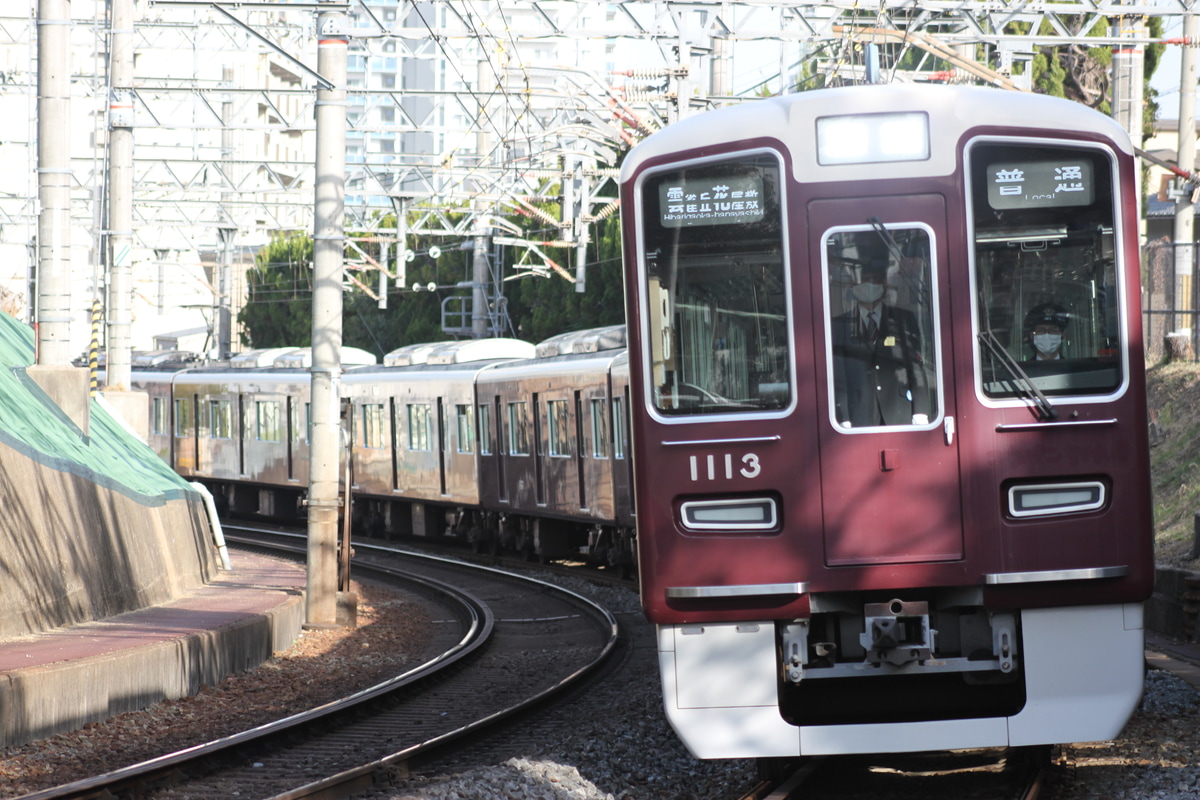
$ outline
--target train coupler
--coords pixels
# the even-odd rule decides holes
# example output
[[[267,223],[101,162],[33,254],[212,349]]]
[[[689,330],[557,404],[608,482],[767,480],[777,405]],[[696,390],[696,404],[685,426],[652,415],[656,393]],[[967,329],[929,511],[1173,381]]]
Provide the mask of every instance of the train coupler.
[[[864,606],[865,631],[860,636],[860,642],[866,653],[866,661],[873,664],[887,663],[897,666],[929,660],[934,647],[936,632],[931,628],[928,605],[925,601],[904,601],[894,599],[884,603],[869,603]]]

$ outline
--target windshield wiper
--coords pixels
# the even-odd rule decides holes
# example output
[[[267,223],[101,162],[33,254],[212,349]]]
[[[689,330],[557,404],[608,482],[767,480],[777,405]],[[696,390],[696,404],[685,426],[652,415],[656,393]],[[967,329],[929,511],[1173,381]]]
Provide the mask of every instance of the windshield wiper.
[[[1001,344],[990,330],[985,330],[978,334],[979,341],[1005,369],[1028,399],[1032,401],[1038,417],[1043,421],[1055,420],[1058,416],[1058,410],[1050,401],[1033,383],[1028,375]]]
[[[895,259],[897,264],[901,264],[904,258],[903,254],[891,233],[877,216],[867,218],[867,222],[872,225],[876,233],[884,243],[892,257]]]

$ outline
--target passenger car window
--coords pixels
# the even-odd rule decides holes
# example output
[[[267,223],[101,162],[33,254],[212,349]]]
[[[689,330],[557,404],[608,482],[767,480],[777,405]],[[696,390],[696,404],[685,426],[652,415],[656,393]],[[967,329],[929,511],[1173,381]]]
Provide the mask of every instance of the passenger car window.
[[[571,436],[569,410],[568,402],[564,400],[552,400],[547,402],[547,416],[549,428],[549,455],[554,456],[571,456]]]
[[[431,423],[430,406],[426,404],[407,404],[409,440],[409,449],[415,451],[431,451]]]
[[[467,454],[474,452],[474,430],[472,404],[456,404],[457,452]]]
[[[192,403],[190,399],[182,398],[177,398],[174,402],[174,411],[175,423],[174,428],[176,438],[182,438],[192,435],[193,424],[192,415]]]
[[[925,425],[939,417],[931,234],[924,226],[888,225],[875,221],[826,233],[824,251],[829,333],[830,406],[836,427],[845,430],[904,425]]]
[[[510,402],[507,407],[508,421],[509,446],[508,451],[510,455],[526,455],[530,454],[529,445],[529,426],[527,406],[527,402]]]
[[[283,441],[280,414],[280,403],[276,401],[256,401],[256,437],[258,441],[277,442]]]
[[[1111,159],[1099,148],[983,142],[970,149],[975,294],[980,378],[984,395],[990,398],[1026,397],[1031,391],[1025,380],[1047,397],[1112,393],[1122,384],[1119,249],[1114,239],[1115,213]]]
[[[787,295],[783,242],[779,162],[774,154],[758,153],[676,169],[647,178],[641,190],[644,242],[644,289],[647,307],[646,339],[654,408],[669,415],[725,413],[783,409],[792,401]]]
[[[385,408],[383,404],[365,404],[361,407],[362,427],[360,444],[365,448],[378,449],[384,447],[384,430]]]

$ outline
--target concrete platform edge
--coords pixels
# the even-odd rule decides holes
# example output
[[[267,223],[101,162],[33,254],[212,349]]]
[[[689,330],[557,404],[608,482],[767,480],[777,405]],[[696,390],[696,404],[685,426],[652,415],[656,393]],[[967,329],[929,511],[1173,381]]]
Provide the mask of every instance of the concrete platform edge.
[[[0,747],[16,746],[104,720],[119,713],[141,709],[166,699],[176,699],[196,694],[204,686],[214,686],[227,676],[257,666],[271,657],[274,651],[287,649],[299,636],[306,612],[303,593],[288,597],[272,610],[248,616],[223,628],[194,632],[174,639],[93,657],[10,671],[0,674]]]

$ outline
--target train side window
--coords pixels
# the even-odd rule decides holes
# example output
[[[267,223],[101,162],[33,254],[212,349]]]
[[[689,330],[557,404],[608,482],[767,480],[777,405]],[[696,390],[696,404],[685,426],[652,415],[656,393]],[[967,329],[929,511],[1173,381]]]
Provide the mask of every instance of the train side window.
[[[1120,248],[1116,242],[1117,218],[1112,160],[1108,151],[1090,146],[980,141],[969,150],[973,228],[977,374],[983,395],[990,399],[1027,398],[1035,388],[1047,397],[1107,394],[1117,391],[1124,381]]]
[[[457,453],[469,454],[474,452],[474,430],[472,406],[468,404],[456,404]]]
[[[926,426],[939,417],[936,312],[931,230],[919,224],[887,225],[874,221],[825,233],[824,246],[829,357],[827,361],[833,423],[839,430],[853,431],[889,426]]]
[[[761,151],[675,168],[646,178],[641,188],[639,215],[644,234],[643,286],[649,379],[654,407],[664,415],[722,414],[784,410],[794,398],[790,347],[789,302],[782,229],[783,207],[780,160],[775,153]]]
[[[210,423],[210,437],[216,439],[227,439],[232,438],[232,403],[227,399],[213,399],[209,401]]]
[[[592,448],[592,457],[605,460],[608,456],[608,445],[609,441],[607,412],[604,399],[600,398],[592,398],[589,403],[590,411],[590,429]]]
[[[426,404],[407,404],[409,449],[415,451],[431,451],[431,421],[430,406]]]
[[[291,441],[295,443],[307,443],[309,439],[309,433],[311,422],[310,413],[311,403],[303,403],[303,418],[301,418],[298,397],[288,397],[290,434]]]
[[[282,435],[280,405],[279,401],[256,401],[256,437],[258,441],[275,442],[282,442]]]
[[[527,402],[510,402],[507,406],[508,428],[508,454],[513,455],[529,455],[529,422]]]
[[[567,400],[552,400],[547,402],[547,412],[549,431],[549,456],[571,456],[571,438],[569,408]]]
[[[478,407],[479,421],[479,449],[481,455],[492,455],[492,433],[491,408],[488,404],[480,403]]]
[[[613,397],[612,405],[613,419],[613,453],[615,459],[624,459],[626,450],[626,432],[624,410],[624,397]]]
[[[193,425],[193,410],[190,398],[176,398],[174,402],[174,414],[175,420],[174,431],[176,438],[185,438],[192,435]]]
[[[165,435],[169,430],[167,398],[161,397],[153,397],[152,422],[152,430],[155,435]]]
[[[384,411],[386,407],[382,404],[364,404],[361,409],[362,425],[362,435],[360,443],[364,448],[380,449],[384,447],[384,437],[383,432],[385,415]]]

